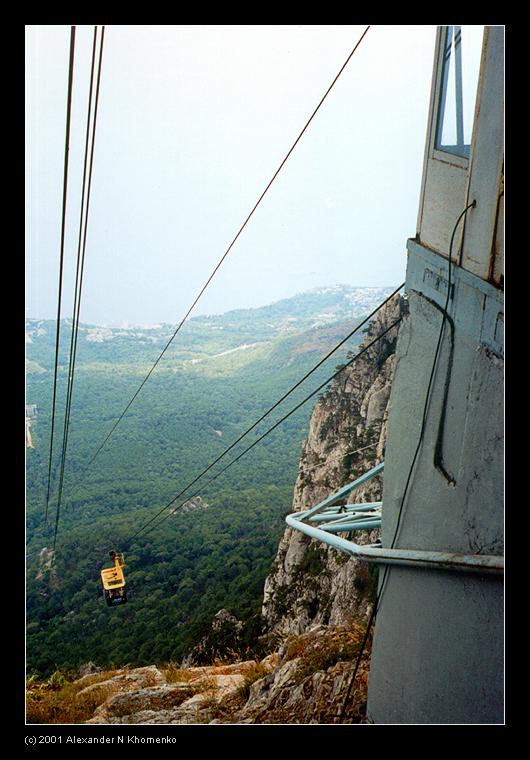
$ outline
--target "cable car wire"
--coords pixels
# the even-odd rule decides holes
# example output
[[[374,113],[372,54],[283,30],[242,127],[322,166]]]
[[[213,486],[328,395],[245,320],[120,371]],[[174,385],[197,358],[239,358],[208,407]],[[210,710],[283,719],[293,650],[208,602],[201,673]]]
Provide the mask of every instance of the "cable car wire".
[[[177,326],[171,337],[126,406],[113,426],[90,460],[82,476],[83,479],[90,469],[95,460],[106,444],[124,417],[179,332],[226,258],[260,204],[263,199],[309,126],[367,33],[371,27],[368,25],[343,64],[287,153],[239,229],[184,316]]]
[[[201,489],[202,490],[209,485],[228,469],[238,461],[300,408],[304,404],[338,376],[342,372],[356,361],[391,330],[401,322],[402,316],[395,321],[357,354],[301,401],[266,431],[248,447],[226,465],[204,484]],[[177,500],[182,493],[187,490],[187,488],[175,497],[162,509],[126,541],[129,542],[138,536]],[[175,508],[176,510],[200,492],[196,492]],[[172,514],[171,512],[150,529],[157,527]]]
[[[56,335],[53,393],[49,460],[45,518],[47,523],[50,492],[54,434],[58,365],[60,341],[60,323],[62,292],[65,234],[68,176],[70,133],[71,109],[74,66],[75,37],[76,27],[72,25],[70,35],[69,68],[67,98],[66,128],[63,182],[62,217],[61,230],[59,276]]]
[[[64,478],[74,379],[82,291],[91,187],[97,117],[100,87],[105,26],[102,26],[100,43],[98,68],[92,129],[92,135],[90,135],[90,125],[96,52],[97,26],[94,26],[94,32],[87,118],[85,148],[78,245],[76,274],[68,377],[66,408],[63,435],[63,441],[58,499],[57,505],[53,547],[55,552],[63,490]],[[88,187],[86,193],[86,207],[84,203],[88,156],[90,143],[90,159],[88,177]]]
[[[273,411],[325,362],[329,358],[356,333],[384,306],[402,289],[405,283],[402,283],[380,304],[337,344],[310,370],[263,414],[248,428],[192,481],[181,491],[174,497],[168,505],[161,510],[160,514],[179,498],[223,458],[261,422]]]

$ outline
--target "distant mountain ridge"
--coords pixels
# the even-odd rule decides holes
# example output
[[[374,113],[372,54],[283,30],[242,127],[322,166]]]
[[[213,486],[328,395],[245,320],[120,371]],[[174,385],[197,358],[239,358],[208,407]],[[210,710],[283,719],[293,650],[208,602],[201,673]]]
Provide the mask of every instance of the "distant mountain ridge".
[[[279,300],[265,306],[254,308],[231,310],[220,315],[194,316],[191,321],[197,322],[215,320],[221,318],[228,318],[251,316],[268,318],[272,316],[308,317],[312,319],[319,316],[329,321],[342,318],[346,316],[357,316],[368,311],[383,300],[396,286],[384,287],[357,287],[346,285],[333,285],[335,286],[318,287],[302,292],[291,297]]]
[[[171,346],[169,354],[176,361],[199,359],[270,341],[280,336],[285,337],[357,318],[370,312],[391,293],[394,287],[356,287],[344,285],[316,288],[259,308],[231,310],[222,314],[192,317],[182,326],[178,338]],[[153,356],[159,348],[163,348],[174,333],[176,325],[166,323],[150,326],[132,326],[113,327],[81,323],[79,327],[79,349],[89,357],[99,347],[112,342],[112,360],[120,362],[120,354],[127,355],[131,347],[144,348],[145,356]],[[55,320],[28,318],[26,322],[26,338],[28,358],[45,367],[39,359],[45,359],[41,347],[49,358],[49,349],[55,340]],[[67,352],[72,319],[64,318],[62,322],[61,342],[62,354]]]

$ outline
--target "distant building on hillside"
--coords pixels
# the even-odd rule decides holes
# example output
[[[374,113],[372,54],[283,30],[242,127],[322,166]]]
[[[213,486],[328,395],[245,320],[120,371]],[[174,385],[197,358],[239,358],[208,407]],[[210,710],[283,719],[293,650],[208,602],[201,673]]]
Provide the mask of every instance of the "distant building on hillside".
[[[30,419],[36,417],[37,415],[37,405],[35,404],[26,404],[25,409],[25,416]]]

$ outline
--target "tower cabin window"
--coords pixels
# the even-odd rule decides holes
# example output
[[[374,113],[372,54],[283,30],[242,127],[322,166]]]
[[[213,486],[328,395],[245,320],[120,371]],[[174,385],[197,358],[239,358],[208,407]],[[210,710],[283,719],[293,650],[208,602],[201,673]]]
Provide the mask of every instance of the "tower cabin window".
[[[476,98],[480,67],[484,27],[475,25],[446,26],[443,46],[442,73],[440,88],[439,105],[435,145],[436,150],[469,159]]]

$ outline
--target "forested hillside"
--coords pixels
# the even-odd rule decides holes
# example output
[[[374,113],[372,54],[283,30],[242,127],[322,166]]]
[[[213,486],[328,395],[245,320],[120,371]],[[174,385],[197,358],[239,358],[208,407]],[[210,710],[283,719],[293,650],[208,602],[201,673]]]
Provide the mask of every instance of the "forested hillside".
[[[33,448],[27,448],[27,653],[29,670],[44,674],[91,660],[102,666],[138,665],[180,660],[205,632],[213,615],[223,606],[244,622],[241,645],[255,646],[261,623],[260,614],[264,580],[271,566],[284,525],[283,516],[290,508],[300,451],[314,399],[290,417],[252,451],[208,486],[208,479],[326,379],[363,338],[361,332],[334,355],[193,488],[164,512],[164,521],[131,540],[134,534],[237,438],[390,292],[390,288],[341,288],[317,290],[267,307],[193,319],[186,323],[112,437],[90,467],[89,462],[173,333],[174,326],[111,328],[81,325],[79,338],[64,490],[55,562],[50,572],[48,550],[52,545],[70,333],[67,319],[62,325],[53,486],[48,523],[44,519],[48,466],[55,332],[54,321],[27,320],[27,403],[38,405],[31,429]],[[125,549],[131,603],[109,611],[102,601],[99,573],[111,548]],[[171,512],[197,490],[205,508]]]

